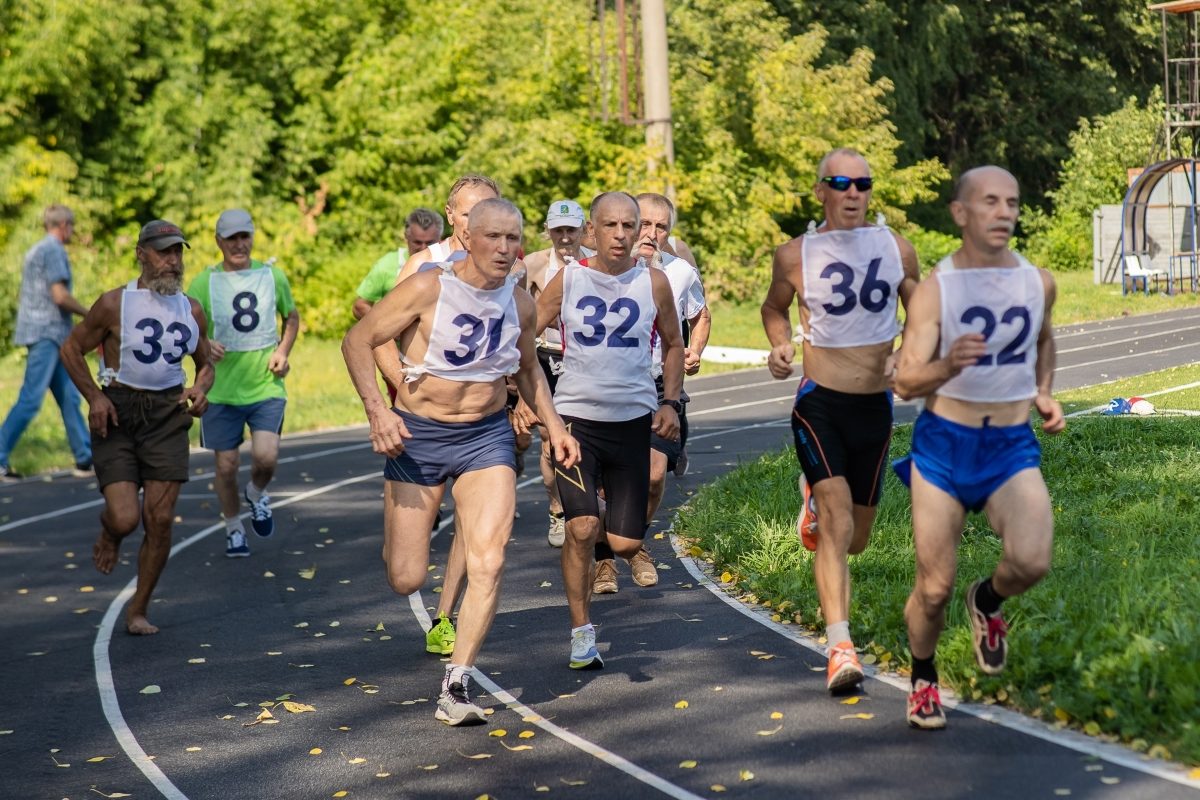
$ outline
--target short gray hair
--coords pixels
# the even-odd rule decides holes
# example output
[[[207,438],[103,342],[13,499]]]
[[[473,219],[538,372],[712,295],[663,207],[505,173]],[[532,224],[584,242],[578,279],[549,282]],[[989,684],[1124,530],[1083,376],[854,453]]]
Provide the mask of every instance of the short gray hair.
[[[411,228],[426,229],[436,226],[438,229],[438,237],[440,238],[444,232],[444,221],[441,215],[427,208],[420,207],[410,212],[405,221],[405,229]]]
[[[643,201],[650,202],[667,211],[669,215],[669,226],[673,230],[677,221],[676,210],[674,205],[670,199],[664,195],[650,192],[647,192],[636,195],[635,199],[639,204]]]
[[[468,219],[468,230],[470,230],[473,222],[494,211],[502,211],[514,216],[518,219],[519,227],[523,230],[524,221],[522,213],[518,207],[509,200],[497,197],[483,200],[474,206]]]
[[[45,209],[43,216],[43,223],[46,230],[59,227],[64,224],[74,221],[74,216],[72,211],[64,205],[58,204],[52,204]]]
[[[826,172],[829,160],[837,156],[848,156],[861,158],[866,164],[867,160],[863,154],[853,148],[845,147],[839,147],[830,151],[823,156],[818,165],[817,172],[817,182],[826,177]]]
[[[448,196],[447,205],[452,209],[456,209],[456,199],[459,192],[463,189],[469,187],[485,186],[491,189],[495,194],[498,199],[502,194],[496,182],[487,176],[469,173],[459,178],[453,185]]]

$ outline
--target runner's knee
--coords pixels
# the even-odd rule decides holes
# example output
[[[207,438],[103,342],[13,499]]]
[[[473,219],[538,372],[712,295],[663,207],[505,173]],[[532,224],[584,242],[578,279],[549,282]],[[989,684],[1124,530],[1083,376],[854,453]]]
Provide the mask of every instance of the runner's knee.
[[[420,590],[424,584],[427,569],[417,571],[410,565],[403,565],[397,566],[389,565],[387,572],[389,585],[395,593],[404,596],[410,595]]]
[[[919,576],[913,591],[913,597],[920,605],[926,616],[934,617],[941,613],[953,596],[954,586],[953,580],[928,576]]]
[[[131,509],[117,509],[107,508],[100,516],[101,523],[106,532],[112,536],[121,537],[127,536],[137,528],[140,521],[139,510],[135,507]]]

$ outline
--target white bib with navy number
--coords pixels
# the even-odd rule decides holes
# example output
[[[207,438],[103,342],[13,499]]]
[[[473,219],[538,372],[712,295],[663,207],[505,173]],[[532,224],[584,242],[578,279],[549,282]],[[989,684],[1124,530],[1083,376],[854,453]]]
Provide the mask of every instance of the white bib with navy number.
[[[213,324],[212,339],[222,344],[227,351],[238,352],[255,351],[277,346],[279,339],[276,315],[276,300],[273,270],[269,267],[231,271],[213,271],[210,276],[210,301]]]
[[[802,249],[804,301],[810,311],[809,328],[805,335],[813,345],[828,348],[842,348],[891,342],[899,332],[897,317],[898,289],[904,276],[900,253],[893,234],[888,227],[867,226],[853,229],[809,233],[802,238]]]
[[[149,289],[138,289],[136,278],[126,286],[122,294],[120,356],[116,380],[129,387],[150,390],[161,390],[181,385],[186,382],[182,362],[185,356],[195,351],[199,340],[199,328],[192,313],[189,297],[181,291],[171,295],[162,295]]]
[[[488,290],[475,288],[456,277],[452,270],[453,262],[444,262],[439,277],[440,290],[434,314],[428,346],[422,364],[402,367],[406,382],[416,381],[423,373],[459,382],[490,382],[516,372],[520,362],[520,352],[517,344],[520,333],[520,323],[513,294],[515,282],[510,276],[500,288]]]
[[[988,350],[975,365],[967,367],[937,390],[936,394],[972,402],[1003,402],[1032,399],[1037,393],[1036,377],[1037,343],[1044,316],[1045,294],[1040,272],[1015,252],[1019,263],[1016,268],[983,268],[955,269],[949,256],[940,263],[935,274],[941,295],[941,329],[940,356],[945,357],[956,339],[968,333],[982,333]]]
[[[627,421],[657,410],[657,396],[650,370],[653,338],[657,313],[649,268],[642,259],[635,266],[616,277],[573,261],[565,265],[560,323],[563,345],[563,372],[557,383],[554,400],[560,414],[598,421]]]

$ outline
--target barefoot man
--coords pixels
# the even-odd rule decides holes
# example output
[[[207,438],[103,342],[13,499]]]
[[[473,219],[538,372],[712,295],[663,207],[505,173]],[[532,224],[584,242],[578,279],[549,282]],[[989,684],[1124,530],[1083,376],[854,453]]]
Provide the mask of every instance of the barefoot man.
[[[108,575],[118,562],[120,541],[142,524],[145,534],[139,551],[137,588],[126,612],[127,630],[133,634],[154,634],[159,630],[146,619],[150,597],[168,558],[176,502],[183,482],[188,480],[189,427],[205,410],[214,375],[210,362],[205,318],[199,304],[182,293],[183,248],[188,245],[178,226],[164,220],[155,220],[142,227],[135,252],[141,275],[122,287],[103,293],[61,348],[62,360],[72,380],[88,402],[94,466],[105,505],[100,517],[101,530],[94,547],[94,563],[99,571]],[[91,376],[84,354],[103,347],[99,386]],[[187,388],[182,360],[188,354],[194,360],[196,380]]]

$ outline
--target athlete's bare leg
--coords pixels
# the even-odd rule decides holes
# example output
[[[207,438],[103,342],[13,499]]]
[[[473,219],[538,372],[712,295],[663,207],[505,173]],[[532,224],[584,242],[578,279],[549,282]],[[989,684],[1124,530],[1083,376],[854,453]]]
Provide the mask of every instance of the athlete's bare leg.
[[[144,536],[139,552],[137,585],[126,614],[127,629],[132,634],[145,635],[157,633],[159,629],[148,621],[147,613],[151,595],[161,575],[170,554],[172,525],[174,520],[176,504],[183,482],[148,480],[143,484],[142,520]]]

